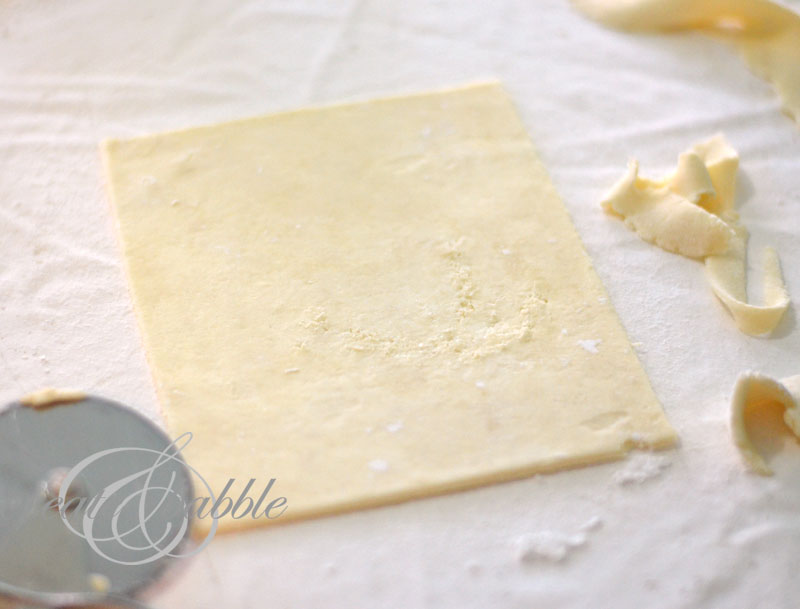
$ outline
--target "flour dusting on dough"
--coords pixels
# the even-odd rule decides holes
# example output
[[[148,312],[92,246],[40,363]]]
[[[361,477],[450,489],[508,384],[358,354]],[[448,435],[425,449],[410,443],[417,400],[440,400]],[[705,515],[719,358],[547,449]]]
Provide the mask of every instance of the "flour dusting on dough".
[[[374,459],[368,463],[368,467],[373,471],[378,472],[384,472],[388,470],[389,466],[388,462],[382,459]]]
[[[590,353],[595,354],[599,352],[598,345],[603,341],[600,339],[587,339],[583,340],[579,340],[578,343],[583,349]]]

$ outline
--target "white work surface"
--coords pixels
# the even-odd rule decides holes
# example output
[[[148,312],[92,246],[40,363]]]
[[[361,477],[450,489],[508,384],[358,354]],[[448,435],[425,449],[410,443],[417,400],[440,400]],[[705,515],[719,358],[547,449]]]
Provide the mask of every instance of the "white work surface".
[[[672,255],[646,243],[598,207],[599,195],[622,174],[629,156],[639,157],[645,176],[665,172],[689,144],[722,130],[742,155],[739,206],[758,267],[762,245],[773,244],[781,255],[790,294],[800,295],[800,128],[782,113],[770,86],[749,72],[734,51],[700,35],[638,36],[610,31],[583,19],[566,1],[488,0],[478,2],[406,0],[219,2],[140,0],[134,2],[7,0],[0,4],[0,393],[3,402],[42,386],[74,386],[127,403],[157,419],[159,408],[135,321],[107,201],[98,150],[99,140],[222,121],[308,105],[418,91],[491,78],[504,80],[570,213],[681,442],[673,451],[461,493],[216,539],[150,602],[158,608],[279,607],[385,608],[596,607],[635,608],[746,607],[795,608],[800,600],[800,447],[783,430],[768,451],[777,476],[763,479],[746,471],[730,439],[727,420],[733,383],[740,372],[752,368],[777,377],[800,373],[800,332],[793,309],[770,340],[741,335],[708,288],[701,263]],[[528,536],[556,552],[593,519],[596,526],[560,560],[519,560],[519,539]]]

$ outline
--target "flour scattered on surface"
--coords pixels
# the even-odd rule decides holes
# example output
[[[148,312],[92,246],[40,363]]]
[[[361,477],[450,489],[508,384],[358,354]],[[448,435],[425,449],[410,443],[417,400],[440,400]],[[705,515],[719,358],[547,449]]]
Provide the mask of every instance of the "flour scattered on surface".
[[[645,453],[638,453],[631,456],[624,467],[613,474],[613,481],[620,485],[640,484],[646,481],[660,476],[663,471],[671,466],[671,462],[668,458],[664,456]]]
[[[386,426],[386,430],[390,433],[395,433],[401,430],[404,426],[402,421],[396,421],[398,422],[391,423]]]
[[[538,562],[546,562],[555,563],[562,562],[574,549],[584,546],[587,540],[586,535],[582,533],[570,535],[561,532],[545,530],[521,536],[515,542],[518,561],[526,564]]]
[[[584,340],[578,340],[578,344],[586,351],[594,354],[598,353],[598,345],[603,341],[600,339],[586,339]]]
[[[738,530],[732,533],[728,538],[728,542],[736,546],[745,546],[757,543],[766,539],[778,536],[795,536],[800,530],[800,522],[795,518],[783,519],[773,522],[755,524]]]
[[[288,368],[284,370],[285,375],[286,374],[293,374],[299,372],[299,368]]]
[[[480,389],[484,389],[486,386],[485,382],[480,380],[475,383],[475,386]]]
[[[323,565],[323,569],[324,573],[328,576],[335,576],[338,572],[338,568],[335,562],[328,562]]]
[[[506,256],[511,254],[512,253],[510,249],[505,248],[501,250],[501,253]]]
[[[600,529],[603,525],[603,521],[598,515],[594,515],[582,525],[581,525],[580,529],[583,531],[595,531]]]
[[[517,561],[524,564],[542,563],[561,563],[575,550],[586,545],[590,534],[602,528],[604,522],[598,515],[593,515],[578,527],[578,531],[572,534],[551,530],[543,530],[522,535],[514,541]]]
[[[378,472],[384,472],[388,470],[389,466],[388,462],[382,459],[374,459],[368,463],[368,467],[373,471]]]

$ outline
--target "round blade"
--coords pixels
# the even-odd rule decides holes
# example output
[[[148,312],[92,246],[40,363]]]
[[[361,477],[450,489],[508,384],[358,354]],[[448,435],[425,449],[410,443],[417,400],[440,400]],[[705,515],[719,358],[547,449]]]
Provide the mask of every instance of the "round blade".
[[[171,439],[153,423],[132,410],[114,402],[90,396],[78,402],[36,409],[14,402],[0,413],[0,593],[41,603],[42,595],[62,595],[71,604],[82,598],[134,596],[161,577],[166,569],[190,544],[192,485],[189,471]]]

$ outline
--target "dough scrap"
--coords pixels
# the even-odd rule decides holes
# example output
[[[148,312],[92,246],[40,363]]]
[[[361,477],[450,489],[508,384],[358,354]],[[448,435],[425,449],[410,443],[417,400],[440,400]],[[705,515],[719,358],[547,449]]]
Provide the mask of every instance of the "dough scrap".
[[[573,0],[574,4],[591,18],[611,27],[633,31],[676,31],[694,29],[735,44],[744,59],[753,71],[772,83],[781,99],[784,109],[796,122],[800,122],[800,14],[769,0]]]
[[[231,477],[238,481],[228,494],[237,497],[247,480],[277,478],[273,490],[289,502],[278,522],[367,507],[619,458],[634,447],[661,448],[672,445],[676,438],[599,280],[506,92],[494,83],[439,92],[291,112],[104,144],[105,163],[134,300],[149,360],[171,433],[194,433],[183,454],[217,493]],[[270,522],[226,517],[219,523],[222,531]],[[599,347],[592,354],[576,343],[575,337],[591,337]]]
[[[643,239],[668,251],[694,258],[704,258],[707,277],[713,291],[730,313],[739,329],[746,334],[758,336],[770,333],[776,328],[791,303],[784,283],[778,256],[774,249],[766,248],[764,258],[763,291],[764,305],[748,304],[746,265],[748,232],[740,223],[734,208],[738,155],[722,135],[716,135],[694,146],[680,155],[676,171],[661,180],[651,180],[638,176],[638,163],[634,160],[629,163],[627,172],[602,199],[601,204],[606,211],[619,216]]]
[[[621,216],[627,225],[643,239],[668,251],[696,258],[724,252],[728,249],[733,233],[732,229],[722,220],[688,198],[681,195],[678,189],[689,188],[689,182],[694,179],[691,168],[686,172],[678,171],[675,182],[661,183],[638,177],[638,161],[633,160],[629,163],[628,171],[605,196],[601,203],[605,210]],[[694,193],[699,197],[700,189]]]
[[[71,403],[80,401],[86,398],[86,394],[80,390],[70,389],[43,388],[43,389],[32,392],[24,396],[19,400],[21,404],[34,408],[45,408],[53,405]]]
[[[759,336],[768,334],[776,328],[789,306],[790,299],[784,283],[777,252],[771,247],[765,247],[763,267],[763,305],[754,305],[747,302],[746,254],[748,233],[742,225],[733,225],[736,232],[729,250],[725,254],[706,257],[705,263],[708,279],[714,292],[731,314],[738,328],[748,335]]]
[[[785,408],[783,416],[784,421],[795,435],[800,439],[800,375],[779,380],[754,372],[748,372],[742,374],[737,380],[732,401],[731,418],[731,427],[734,441],[749,467],[761,475],[768,476],[774,474],[750,439],[745,421],[746,409],[760,407],[770,402],[779,404]]]

